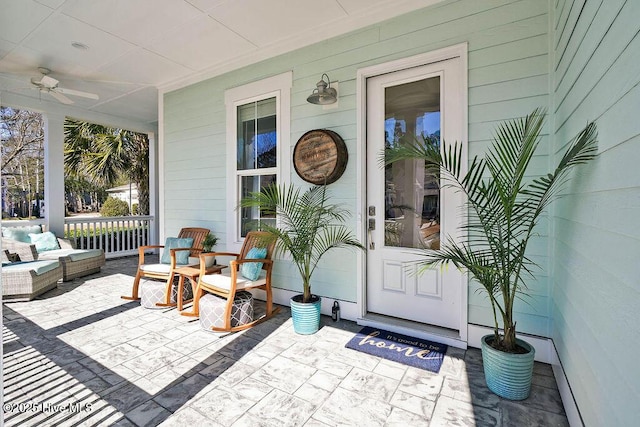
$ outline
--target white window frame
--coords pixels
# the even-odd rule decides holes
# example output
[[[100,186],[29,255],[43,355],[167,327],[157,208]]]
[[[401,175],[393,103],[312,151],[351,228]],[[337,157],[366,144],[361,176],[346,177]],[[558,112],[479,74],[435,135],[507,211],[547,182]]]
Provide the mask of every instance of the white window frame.
[[[239,176],[244,175],[255,175],[252,173],[242,174],[237,169],[237,108],[242,105],[270,98],[276,97],[276,133],[277,155],[276,168],[264,169],[264,173],[275,174],[278,185],[290,181],[290,154],[291,90],[294,74],[290,71],[241,86],[229,89],[225,93],[226,117],[227,174],[228,179],[226,196],[227,204],[226,230],[227,240],[227,250],[234,251],[239,251],[243,241],[239,236],[240,224],[238,207],[240,196]]]

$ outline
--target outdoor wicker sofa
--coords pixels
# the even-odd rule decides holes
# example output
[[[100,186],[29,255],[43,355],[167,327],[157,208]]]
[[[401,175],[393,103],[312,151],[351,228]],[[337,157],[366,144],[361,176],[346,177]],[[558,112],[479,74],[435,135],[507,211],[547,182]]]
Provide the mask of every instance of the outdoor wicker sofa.
[[[17,254],[21,261],[56,260],[60,262],[63,273],[63,281],[68,281],[91,274],[99,272],[101,268],[106,263],[104,251],[101,249],[75,249],[73,243],[68,239],[57,238],[58,249],[37,252],[36,245],[13,239],[4,236],[5,231],[3,228],[2,248],[6,250],[11,254]]]
[[[41,260],[43,261],[20,262],[2,262],[2,299],[16,301],[28,301],[45,292],[56,287],[58,282],[63,276],[63,269],[61,263],[56,260]]]

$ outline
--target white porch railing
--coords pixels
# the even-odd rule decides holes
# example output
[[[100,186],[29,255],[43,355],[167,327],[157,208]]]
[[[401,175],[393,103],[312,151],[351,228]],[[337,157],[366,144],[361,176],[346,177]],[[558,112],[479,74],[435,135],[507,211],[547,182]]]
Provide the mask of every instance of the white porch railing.
[[[156,244],[153,229],[154,216],[128,216],[126,217],[91,217],[65,218],[65,238],[72,240],[78,249],[103,249],[107,258],[113,258],[131,255],[137,255],[139,246]],[[41,220],[3,220],[1,224],[5,227],[31,225],[41,225],[45,231],[47,226]]]
[[[153,216],[130,216],[126,217],[99,217],[65,218],[65,238],[75,240],[77,249],[103,249],[107,258],[111,258],[137,254],[139,246],[154,244],[152,238]]]

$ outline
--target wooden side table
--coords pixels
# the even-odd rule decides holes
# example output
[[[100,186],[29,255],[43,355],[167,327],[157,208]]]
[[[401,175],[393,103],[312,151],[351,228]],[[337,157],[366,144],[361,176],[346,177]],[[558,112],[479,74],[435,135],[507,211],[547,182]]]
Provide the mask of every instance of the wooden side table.
[[[175,269],[174,272],[179,275],[178,289],[177,294],[177,311],[183,311],[183,290],[185,278],[189,278],[192,289],[192,295],[195,295],[197,285],[197,281],[200,274],[200,265],[192,265]],[[217,264],[205,269],[206,274],[220,274],[223,269],[227,267],[226,265],[217,265]],[[185,302],[189,302],[193,301],[193,298]],[[180,313],[184,315],[188,315],[188,313]]]

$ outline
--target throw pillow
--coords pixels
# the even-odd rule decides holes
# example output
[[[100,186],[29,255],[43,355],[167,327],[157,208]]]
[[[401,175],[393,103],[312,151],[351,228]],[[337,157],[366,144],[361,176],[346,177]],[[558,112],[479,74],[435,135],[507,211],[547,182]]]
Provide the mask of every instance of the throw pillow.
[[[171,258],[170,249],[181,248],[188,248],[192,247],[193,243],[193,238],[182,238],[168,237],[166,240],[162,256],[161,257],[161,263],[166,264],[171,264]],[[176,251],[176,264],[184,265],[188,264],[190,251]]]
[[[46,232],[42,233],[29,233],[30,243],[35,245],[37,253],[40,253],[51,250],[60,249],[56,236],[51,232]]]
[[[252,262],[241,264],[240,269],[240,274],[247,279],[251,281],[258,280],[263,264],[264,263]],[[259,248],[255,247],[250,249],[245,258],[246,259],[264,259],[267,254],[267,248]]]
[[[8,227],[2,227],[2,235],[7,238],[22,242],[32,244],[30,236],[32,234],[38,234],[42,233],[41,226],[37,225],[37,226]]]

